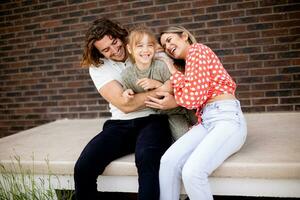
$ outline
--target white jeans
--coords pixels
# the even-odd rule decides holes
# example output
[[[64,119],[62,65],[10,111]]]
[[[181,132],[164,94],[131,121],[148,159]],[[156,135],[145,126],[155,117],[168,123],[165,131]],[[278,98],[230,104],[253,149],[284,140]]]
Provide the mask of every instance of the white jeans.
[[[246,123],[238,100],[223,100],[208,104],[204,107],[202,117],[203,122],[191,129],[172,145],[163,156],[161,160],[159,176],[160,180],[160,200],[179,200],[181,181],[182,178],[185,189],[190,199],[191,200],[211,200],[213,198],[208,181],[208,176],[218,167],[231,155],[239,150],[245,141],[247,133]]]

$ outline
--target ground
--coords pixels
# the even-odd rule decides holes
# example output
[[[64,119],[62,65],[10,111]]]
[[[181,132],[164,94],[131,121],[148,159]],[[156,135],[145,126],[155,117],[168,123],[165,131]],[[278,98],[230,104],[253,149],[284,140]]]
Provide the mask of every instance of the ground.
[[[131,193],[117,193],[103,192],[99,192],[99,200],[137,200],[137,194]],[[214,196],[214,200],[293,200],[300,199],[300,198],[282,198],[264,197],[250,197],[232,196]],[[74,200],[75,200],[75,198],[71,199]],[[188,200],[187,198],[186,200]]]

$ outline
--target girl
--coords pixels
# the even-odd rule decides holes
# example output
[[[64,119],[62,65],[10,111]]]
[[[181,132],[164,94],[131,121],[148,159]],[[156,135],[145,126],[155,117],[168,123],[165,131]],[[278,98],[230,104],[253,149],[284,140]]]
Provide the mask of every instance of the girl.
[[[189,109],[197,109],[198,123],[182,137],[171,146],[163,156],[161,160],[160,173],[160,200],[175,200],[179,199],[181,178],[190,200],[211,200],[213,198],[208,181],[208,176],[231,155],[239,150],[244,143],[247,134],[246,127],[246,123],[242,113],[239,101],[235,97],[236,84],[226,71],[218,58],[210,48],[202,44],[197,43],[193,35],[183,27],[170,27],[161,33],[160,40],[162,46],[167,54],[175,59],[180,59],[185,61],[185,72],[183,73],[177,70],[172,63],[168,62],[168,67],[172,75],[170,79],[173,89],[176,102],[180,105]],[[158,108],[160,100],[151,97],[152,103],[147,102],[149,107]]]
[[[137,27],[130,32],[128,39],[127,49],[130,56],[134,65],[125,69],[122,73],[123,84],[126,89],[123,94],[124,98],[128,99],[128,101],[133,97],[134,93],[138,93],[157,88],[168,82],[171,75],[165,63],[161,61],[154,60],[155,53],[159,45],[158,44],[154,35],[147,28],[143,27]],[[176,140],[184,134],[188,129],[191,125],[195,123],[195,112],[179,107],[177,108],[161,112],[160,114],[169,114],[169,122],[172,134],[174,140]],[[166,55],[164,59],[168,59]]]

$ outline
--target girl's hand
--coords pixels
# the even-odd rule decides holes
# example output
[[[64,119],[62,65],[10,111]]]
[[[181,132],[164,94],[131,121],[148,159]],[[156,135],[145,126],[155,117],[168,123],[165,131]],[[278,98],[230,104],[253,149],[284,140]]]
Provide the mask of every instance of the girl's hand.
[[[156,80],[147,78],[141,78],[143,79],[139,79],[136,83],[137,85],[141,87],[145,90],[150,90],[158,88],[164,84]]]
[[[132,89],[126,89],[122,94],[123,98],[125,98],[126,102],[130,101],[130,99],[133,99],[134,95],[134,93]]]
[[[157,98],[149,96],[148,97],[149,100],[145,101],[146,107],[147,107],[164,110],[175,108],[178,106],[175,100],[174,96],[167,92],[157,92],[156,94],[160,97],[158,98]]]
[[[168,57],[163,57],[159,56],[161,57],[156,57],[156,59],[160,60],[166,63],[167,66],[171,74],[173,74],[178,71],[174,65],[174,63],[172,59]]]

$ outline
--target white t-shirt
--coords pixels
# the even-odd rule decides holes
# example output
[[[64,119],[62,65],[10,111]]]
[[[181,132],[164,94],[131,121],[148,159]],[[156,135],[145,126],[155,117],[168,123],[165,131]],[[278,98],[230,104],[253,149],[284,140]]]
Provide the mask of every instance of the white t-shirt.
[[[126,68],[127,66],[131,66],[132,64],[128,58],[124,63],[122,62],[117,62],[107,59],[103,59],[104,62],[105,63],[98,67],[93,66],[89,67],[89,72],[94,84],[98,91],[103,86],[111,81],[115,80],[119,82],[121,84],[122,80],[121,75],[122,70]],[[144,109],[132,112],[126,114],[110,103],[109,102],[110,111],[112,115],[111,119],[120,119],[122,120],[138,118],[147,116],[151,114],[155,114],[155,111],[148,109]]]

